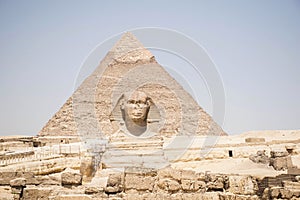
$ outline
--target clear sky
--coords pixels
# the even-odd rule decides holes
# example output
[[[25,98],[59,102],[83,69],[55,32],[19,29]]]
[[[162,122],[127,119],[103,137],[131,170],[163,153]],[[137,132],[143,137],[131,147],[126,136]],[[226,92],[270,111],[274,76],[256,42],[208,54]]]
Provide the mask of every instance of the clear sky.
[[[73,92],[82,63],[94,47],[113,35],[132,29],[140,27],[158,27],[176,30],[192,38],[206,49],[209,55],[216,65],[223,81],[226,96],[225,100],[226,109],[223,127],[226,132],[233,134],[253,130],[288,129],[300,129],[300,1],[287,0],[217,1],[163,1],[159,0],[145,1],[82,1],[70,0],[34,1],[0,0],[0,129],[0,135],[9,135],[16,134],[35,135],[62,105]],[[157,56],[164,55],[153,52],[158,61],[163,60]],[[211,112],[209,106],[204,103],[203,107]],[[169,62],[168,67],[173,67]]]

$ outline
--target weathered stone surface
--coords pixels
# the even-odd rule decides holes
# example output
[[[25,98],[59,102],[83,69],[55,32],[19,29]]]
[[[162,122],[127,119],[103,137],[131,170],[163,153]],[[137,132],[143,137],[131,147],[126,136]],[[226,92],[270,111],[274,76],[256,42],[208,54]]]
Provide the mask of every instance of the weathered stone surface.
[[[62,171],[61,178],[62,185],[81,185],[82,181],[82,175],[75,170],[73,170],[69,168],[67,169],[63,172]]]
[[[55,200],[92,200],[92,197],[89,196],[84,194],[79,194],[75,195],[61,195],[55,198]]]
[[[270,158],[266,155],[265,151],[260,151],[262,150],[258,151],[257,152],[257,153],[253,155],[254,154],[250,155],[249,159],[254,162],[256,163],[269,164],[270,162]]]
[[[80,172],[83,176],[83,181],[90,181],[92,177],[95,173],[96,169],[95,168],[95,164],[92,156],[86,156],[81,160],[80,171]]]
[[[285,181],[283,181],[283,187],[290,190],[299,190],[300,192],[300,182]]]
[[[188,180],[182,179],[181,182],[181,186],[183,191],[188,192],[195,192],[200,190],[201,188],[203,192],[205,191],[206,183],[204,181],[192,180]]]
[[[265,138],[247,138],[246,137],[245,142],[250,143],[258,143],[265,142]]]
[[[175,180],[167,179],[160,179],[157,184],[159,188],[166,191],[175,192],[181,189],[181,187],[179,183]]]
[[[26,184],[26,179],[24,178],[17,178],[15,179],[14,179],[10,181],[10,185],[13,187],[24,187]]]
[[[103,192],[103,188],[101,188],[94,186],[88,186],[87,188],[86,186],[85,193],[86,194],[94,194]]]
[[[207,174],[206,176],[206,180],[207,184],[206,186],[208,191],[223,191],[225,188],[225,181],[224,177],[220,176],[222,175]]]
[[[166,167],[168,168],[164,168],[158,171],[158,175],[159,179],[170,178],[174,179],[178,181],[181,179],[181,172],[180,170],[176,170],[170,167]]]
[[[23,187],[19,187],[21,186],[17,187],[12,187],[11,192],[12,190],[12,194],[21,194],[23,190]]]
[[[284,188],[280,187],[272,187],[270,190],[269,195],[270,193],[270,197],[274,198],[278,198],[280,194],[280,191]]]
[[[124,173],[120,172],[116,172],[116,173],[109,174],[109,175],[106,188],[105,187],[105,192],[108,193],[115,193],[123,191],[124,187]]]
[[[284,157],[288,156],[288,152],[286,151],[272,151],[270,152],[271,158]]]
[[[52,189],[50,188],[42,188],[30,187],[26,187],[25,189],[24,187],[23,194],[23,199],[26,200],[33,199],[44,200],[48,200],[50,195],[52,191]]]
[[[152,191],[156,180],[156,177],[151,176],[147,176],[136,174],[126,174],[125,179],[125,188],[126,190],[131,189],[135,189],[139,191],[146,191],[144,190]]]
[[[195,171],[189,170],[182,170],[181,173],[181,179],[196,180],[197,180],[198,176],[197,178]]]
[[[271,158],[270,161],[270,165],[274,167],[275,170],[284,170],[288,169],[289,166],[291,166],[291,158],[288,156],[284,157],[279,157]]]
[[[250,195],[255,195],[258,190],[258,186],[256,180],[249,176],[229,176],[229,187],[228,191],[235,194]]]
[[[61,180],[61,174],[59,173],[55,174],[54,174],[42,176],[36,176],[37,183],[40,185],[61,185],[62,181]]]
[[[10,181],[17,178],[22,178],[26,179],[26,184],[37,184],[37,180],[35,178],[33,173],[31,172],[0,172],[0,185],[10,185]]]
[[[13,199],[13,193],[12,195],[11,187],[7,186],[0,186],[0,199],[3,200],[9,200]]]

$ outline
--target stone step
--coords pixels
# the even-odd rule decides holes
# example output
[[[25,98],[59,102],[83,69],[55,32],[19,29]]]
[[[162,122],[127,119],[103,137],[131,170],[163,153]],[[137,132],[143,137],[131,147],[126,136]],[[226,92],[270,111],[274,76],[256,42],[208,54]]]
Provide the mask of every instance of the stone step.
[[[111,149],[104,153],[104,156],[108,157],[109,156],[113,157],[122,156],[155,156],[164,156],[164,152],[160,149],[154,150],[156,149],[146,150],[138,150],[140,151],[132,150],[131,151],[129,150]]]
[[[110,138],[110,142],[147,142],[147,141],[149,142],[153,141],[151,142],[163,142],[163,138],[161,137],[156,136],[154,137],[147,138],[133,137],[118,137]]]
[[[143,162],[159,162],[164,161],[167,159],[162,155],[140,155],[142,156],[136,155],[132,155],[114,156],[106,155],[104,154],[102,158],[102,161],[103,163],[108,162]]]
[[[122,154],[116,154],[116,152],[111,152],[113,153],[107,152],[105,153],[102,158],[102,163],[104,164],[105,168],[113,168],[132,167],[149,167],[149,168],[163,165],[165,166],[169,163],[162,152],[158,152],[150,154],[141,154],[143,155],[137,154],[123,154],[125,153],[121,151],[117,152]]]
[[[161,147],[162,149],[163,144],[164,143],[160,141],[156,142],[151,141],[153,142],[146,141],[142,142],[143,141],[135,142],[130,142],[127,141],[123,142],[110,142],[107,146],[107,148],[112,148],[110,147],[117,148],[115,147],[120,148],[136,148],[134,149],[142,147],[144,148]]]
[[[132,167],[147,168],[155,168],[159,169],[171,165],[165,160],[161,162],[134,162],[130,163],[126,162],[109,162],[103,163],[104,167],[105,168],[116,169],[120,170],[121,169]]]

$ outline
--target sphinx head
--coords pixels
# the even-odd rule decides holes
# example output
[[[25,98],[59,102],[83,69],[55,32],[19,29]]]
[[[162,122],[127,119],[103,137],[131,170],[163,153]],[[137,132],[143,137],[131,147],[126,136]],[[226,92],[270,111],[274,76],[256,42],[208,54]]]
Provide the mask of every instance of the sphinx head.
[[[147,128],[147,119],[148,113],[150,108],[151,100],[144,92],[139,91],[135,91],[128,96],[124,96],[124,100],[121,106],[122,111],[124,120],[128,130],[133,134],[135,135],[139,135],[143,133]]]

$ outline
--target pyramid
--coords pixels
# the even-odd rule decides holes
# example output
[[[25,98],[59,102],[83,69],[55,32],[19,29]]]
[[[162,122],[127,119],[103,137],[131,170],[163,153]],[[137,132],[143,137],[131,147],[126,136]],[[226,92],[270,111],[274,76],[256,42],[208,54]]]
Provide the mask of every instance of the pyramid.
[[[118,42],[114,45],[91,75],[87,77],[84,81],[54,116],[47,123],[38,134],[38,136],[77,136],[83,139],[108,138],[118,131],[120,122],[120,114],[117,113],[119,101],[123,94],[137,90],[145,92],[152,100],[155,106],[150,111],[152,117],[149,121],[149,123],[157,134],[164,136],[181,135],[227,135],[201,107],[197,103],[188,92],[185,91],[181,85],[164,70],[164,68],[157,63],[154,57],[137,39],[134,35],[128,32],[124,34]]]

